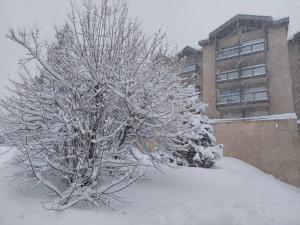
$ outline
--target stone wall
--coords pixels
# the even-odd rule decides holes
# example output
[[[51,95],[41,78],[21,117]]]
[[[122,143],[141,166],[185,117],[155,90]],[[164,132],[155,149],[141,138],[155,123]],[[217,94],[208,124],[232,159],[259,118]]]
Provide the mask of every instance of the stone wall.
[[[287,183],[300,187],[300,138],[297,132],[297,128],[296,117],[292,118],[284,119],[269,119],[257,121],[244,119],[244,120],[229,121],[223,120],[214,120],[213,125],[215,130],[215,134],[218,143],[224,144],[224,155],[237,158],[247,162],[267,173]]]

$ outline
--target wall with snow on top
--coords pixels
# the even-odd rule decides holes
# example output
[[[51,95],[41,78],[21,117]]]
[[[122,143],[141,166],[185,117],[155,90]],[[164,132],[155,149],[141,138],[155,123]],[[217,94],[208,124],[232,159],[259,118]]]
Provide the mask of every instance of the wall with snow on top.
[[[300,187],[300,136],[297,131],[297,118],[285,115],[285,118],[279,116],[272,118],[268,118],[236,120],[223,120],[213,121],[213,125],[215,130],[215,135],[218,143],[224,144],[224,155],[237,158],[247,162],[256,167],[266,172],[287,183]]]

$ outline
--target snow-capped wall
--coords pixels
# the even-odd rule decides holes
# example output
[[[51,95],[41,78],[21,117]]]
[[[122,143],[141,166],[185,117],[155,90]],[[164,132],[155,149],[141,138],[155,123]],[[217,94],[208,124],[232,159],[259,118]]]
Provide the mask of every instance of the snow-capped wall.
[[[212,121],[215,131],[215,135],[218,143],[224,143],[224,155],[238,158],[249,163],[266,172],[286,182],[294,185],[300,187],[300,137],[297,131],[297,118],[291,114],[282,114],[263,118],[250,118],[226,120],[216,120]]]

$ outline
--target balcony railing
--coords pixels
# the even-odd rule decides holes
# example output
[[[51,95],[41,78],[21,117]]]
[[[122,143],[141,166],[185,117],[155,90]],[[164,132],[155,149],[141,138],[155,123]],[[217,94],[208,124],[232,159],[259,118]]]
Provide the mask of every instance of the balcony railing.
[[[266,101],[269,99],[268,96],[268,91],[266,90],[262,91],[248,92],[241,93],[237,93],[224,95],[219,95],[217,98],[217,105],[235,104],[240,103],[245,103],[262,101]]]
[[[241,78],[252,77],[264,75],[266,75],[267,70],[265,64],[260,64],[262,65],[257,65],[250,67],[246,67],[242,68],[239,70],[233,70],[220,73],[216,74],[216,78],[217,82],[221,82],[226,81],[233,80]]]
[[[265,42],[263,41],[258,41],[260,42],[256,42],[249,44],[243,45],[225,49],[223,50],[218,51],[216,56],[216,60],[220,60],[230,58],[241,55],[252,53],[265,50]]]

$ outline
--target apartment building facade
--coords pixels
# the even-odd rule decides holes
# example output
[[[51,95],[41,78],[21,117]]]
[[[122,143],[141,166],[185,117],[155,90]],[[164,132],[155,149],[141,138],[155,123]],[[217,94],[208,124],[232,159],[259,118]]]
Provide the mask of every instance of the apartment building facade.
[[[202,47],[201,61],[197,63],[199,67],[198,73],[201,90],[201,98],[207,105],[206,112],[214,126],[217,142],[224,144],[224,155],[237,158],[247,162],[264,171],[288,183],[300,187],[300,136],[297,131],[297,118],[294,112],[299,106],[297,102],[298,79],[299,71],[300,47],[297,35],[288,45],[287,38],[289,18],[274,20],[269,16],[237,15],[210,33],[208,38],[197,43]],[[185,56],[187,69],[193,62],[188,60],[192,58],[193,51],[189,48],[189,55]]]
[[[272,17],[266,16],[237,15],[221,26],[209,34],[209,38],[198,42],[203,48],[203,101],[209,103],[207,110],[207,114],[212,118],[238,118],[262,116],[294,112],[289,64],[289,59],[287,43],[287,34],[289,19],[273,20]]]

